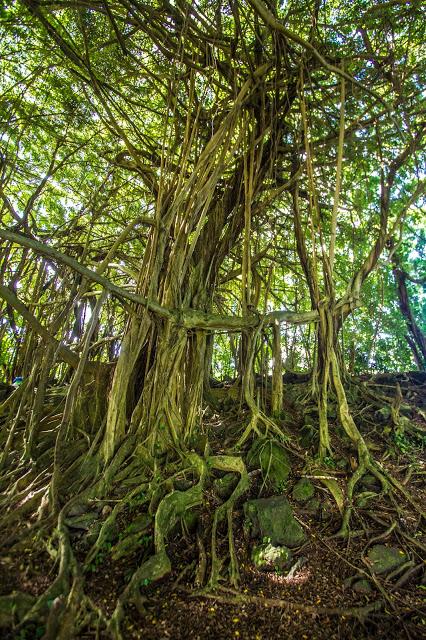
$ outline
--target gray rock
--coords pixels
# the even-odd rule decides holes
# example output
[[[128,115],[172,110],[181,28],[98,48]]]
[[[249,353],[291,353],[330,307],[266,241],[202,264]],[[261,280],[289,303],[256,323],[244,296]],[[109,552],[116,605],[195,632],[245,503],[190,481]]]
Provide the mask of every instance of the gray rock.
[[[408,557],[402,550],[395,547],[388,547],[384,545],[376,545],[371,547],[367,555],[369,562],[374,573],[379,574],[386,574],[404,564],[408,559]]]
[[[306,502],[311,499],[314,495],[315,491],[315,488],[308,478],[301,478],[294,487],[292,492],[292,496],[296,501],[301,502]]]
[[[251,500],[245,503],[244,508],[245,515],[250,524],[250,532],[252,537],[261,537],[273,545],[285,545],[291,548],[296,547],[303,543],[305,539],[305,535],[301,526],[294,518],[291,507],[287,499],[283,496],[271,496],[273,497],[263,499]]]
[[[380,421],[384,422],[391,418],[391,409],[389,405],[384,405],[382,408],[376,411],[376,415]]]
[[[263,543],[253,547],[251,557],[253,562],[258,569],[265,571],[282,571],[288,567],[292,558],[292,552],[286,546],[276,546],[269,543]]]

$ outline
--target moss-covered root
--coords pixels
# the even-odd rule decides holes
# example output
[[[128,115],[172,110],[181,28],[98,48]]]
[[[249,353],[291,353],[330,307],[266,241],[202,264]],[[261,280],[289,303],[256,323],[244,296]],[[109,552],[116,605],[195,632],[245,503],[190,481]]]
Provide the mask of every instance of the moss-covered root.
[[[213,589],[217,588],[220,578],[220,574],[221,562],[217,552],[217,532],[218,524],[227,516],[228,543],[230,560],[229,571],[230,582],[236,587],[238,585],[239,575],[238,563],[235,550],[232,526],[232,514],[234,505],[237,500],[249,487],[249,479],[245,465],[241,457],[221,456],[213,456],[208,459],[208,467],[224,471],[240,473],[240,479],[235,489],[227,501],[218,507],[215,512],[212,530],[211,571],[208,585],[209,589]]]
[[[171,564],[166,551],[166,540],[169,533],[187,510],[202,503],[204,486],[207,475],[207,466],[205,461],[195,453],[191,453],[186,459],[190,468],[195,469],[199,477],[199,482],[186,491],[173,491],[162,499],[156,511],[154,533],[155,555],[151,557],[136,570],[126,588],[119,597],[116,607],[108,625],[109,634],[116,640],[121,640],[120,624],[123,617],[125,604],[132,601],[138,608],[140,601],[140,586],[160,579],[171,571]]]
[[[88,552],[84,561],[84,564],[87,568],[102,548],[105,543],[109,538],[115,529],[115,524],[118,516],[138,494],[140,494],[142,488],[146,488],[144,484],[138,486],[126,495],[126,497],[115,505],[111,512],[102,525],[96,540]],[[140,505],[149,500],[147,499],[139,502]]]
[[[274,434],[278,439],[282,439],[290,435],[277,425],[275,421],[271,419],[256,407],[254,403],[250,406],[251,418],[245,429],[235,446],[235,450],[239,451],[250,436],[254,433],[259,437],[265,436],[269,433]],[[259,428],[259,424],[263,425],[264,429]]]
[[[64,522],[64,511],[62,510],[58,517],[57,534],[59,542],[59,570],[56,578],[46,591],[42,594],[24,617],[18,629],[27,622],[44,618],[49,608],[49,606],[56,598],[63,597],[67,598],[70,591],[70,582],[78,576],[78,565],[71,548],[67,528]]]
[[[129,583],[118,599],[116,607],[107,626],[109,632],[114,640],[122,640],[122,635],[120,630],[120,626],[124,613],[124,608],[126,603],[133,602],[139,608],[140,593],[139,589],[143,585],[160,579],[166,575],[171,571],[171,563],[165,551],[165,549],[151,557],[139,567],[133,575]]]

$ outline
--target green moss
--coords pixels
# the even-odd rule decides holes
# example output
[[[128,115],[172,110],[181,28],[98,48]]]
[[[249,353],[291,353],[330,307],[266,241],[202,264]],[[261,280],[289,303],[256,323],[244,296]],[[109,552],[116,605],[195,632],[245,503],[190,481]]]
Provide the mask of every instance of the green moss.
[[[247,463],[250,468],[259,468],[266,483],[274,489],[281,492],[284,488],[291,470],[291,465],[287,454],[281,443],[276,440],[267,438],[260,438],[255,440],[247,456]]]
[[[250,525],[250,532],[253,537],[267,538],[274,545],[285,545],[291,548],[299,546],[305,539],[305,535],[300,525],[294,518],[291,507],[287,499],[283,496],[274,496],[270,498],[253,500],[248,501],[244,506],[244,511],[247,519]]]
[[[228,499],[234,490],[237,484],[239,479],[237,474],[231,473],[227,473],[222,477],[215,480],[213,484],[215,492],[221,499]]]
[[[313,484],[306,478],[301,478],[294,487],[292,492],[292,496],[296,501],[301,502],[306,502],[312,498],[315,492],[315,488]]]
[[[369,551],[367,556],[372,568],[373,572],[377,574],[386,574],[402,565],[408,560],[408,556],[401,550],[395,547],[388,547],[384,545],[374,545]]]
[[[274,570],[280,572],[287,568],[292,558],[292,553],[286,546],[277,546],[273,545],[269,542],[265,542],[261,544],[254,546],[251,554],[251,558],[256,567],[262,570]]]

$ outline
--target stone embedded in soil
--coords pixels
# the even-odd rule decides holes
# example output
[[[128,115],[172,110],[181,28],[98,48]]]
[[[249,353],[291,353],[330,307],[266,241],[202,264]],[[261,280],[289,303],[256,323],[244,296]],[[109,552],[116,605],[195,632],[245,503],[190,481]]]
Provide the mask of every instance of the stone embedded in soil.
[[[401,550],[395,547],[388,547],[384,545],[376,545],[371,547],[367,556],[372,568],[373,572],[377,574],[386,574],[402,565],[408,560],[408,556]]]
[[[252,537],[261,537],[269,542],[273,545],[284,545],[291,548],[296,547],[303,543],[305,539],[305,535],[301,526],[295,519],[293,515],[292,509],[287,499],[283,496],[273,496],[269,498],[251,500],[245,503],[244,507],[244,511],[246,518],[251,524],[251,533]]]
[[[319,499],[314,497],[315,498],[312,498],[306,503],[305,508],[308,513],[313,515],[315,516],[320,515],[321,503]]]
[[[286,546],[276,546],[269,543],[262,543],[262,544],[254,546],[252,550],[251,557],[253,562],[259,570],[266,571],[281,571],[288,567],[292,557],[292,552]]]
[[[296,501],[301,502],[306,502],[313,497],[315,492],[315,488],[313,484],[306,478],[301,478],[294,487],[292,492],[292,496]]]
[[[370,583],[367,579],[360,579],[362,580],[358,580],[352,585],[352,589],[357,593],[362,595],[363,594],[368,594],[372,593],[373,589]]]
[[[275,490],[282,491],[284,487],[291,470],[291,465],[286,452],[279,442],[271,439],[264,438],[260,438],[255,440],[247,456],[247,463],[250,468],[261,468],[263,479]]]
[[[380,421],[385,422],[391,417],[391,410],[390,406],[386,404],[378,410],[376,412],[376,416]]]

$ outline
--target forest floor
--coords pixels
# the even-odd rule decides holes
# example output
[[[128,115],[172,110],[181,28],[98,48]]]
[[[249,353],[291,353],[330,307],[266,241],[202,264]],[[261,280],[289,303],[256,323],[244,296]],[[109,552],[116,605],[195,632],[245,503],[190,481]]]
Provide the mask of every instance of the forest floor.
[[[426,636],[426,600],[425,539],[420,528],[421,518],[412,503],[399,494],[386,495],[373,493],[367,501],[356,503],[351,521],[351,536],[347,539],[336,537],[341,521],[341,514],[333,496],[324,484],[310,474],[309,451],[293,449],[288,452],[293,466],[282,492],[289,500],[296,518],[305,532],[306,541],[294,550],[291,570],[260,570],[251,559],[252,540],[246,531],[243,504],[248,498],[267,497],[275,493],[255,470],[251,474],[250,492],[238,501],[234,514],[233,527],[240,572],[239,590],[233,590],[224,582],[223,587],[213,593],[194,589],[194,577],[198,556],[191,525],[181,527],[169,541],[167,552],[172,561],[173,572],[161,581],[141,586],[142,606],[128,606],[122,626],[123,638],[152,640],[215,639],[267,640],[273,638],[292,638],[304,640],[352,638],[405,638],[415,640]],[[402,484],[418,505],[426,504],[426,448],[424,439],[396,438],[379,422],[363,432],[377,460]],[[46,549],[35,540],[25,549],[3,538],[0,559],[0,596],[17,591],[36,596],[42,595],[58,571]],[[108,616],[112,614],[118,598],[135,567],[152,551],[152,527],[139,541],[139,550],[114,560],[107,546],[85,574],[85,591],[96,605]],[[210,412],[207,424],[210,445],[215,453],[223,453],[236,425],[234,413]],[[334,457],[324,469],[343,491],[356,463],[343,439],[333,439]],[[398,569],[383,575],[375,573],[368,555],[372,547],[378,544],[393,548],[406,555],[406,562]],[[311,475],[320,506],[315,513],[293,497],[292,490],[298,479]],[[44,637],[45,626],[31,623],[17,631],[3,628],[5,638],[24,640]],[[214,508],[221,503],[212,489],[207,491],[203,511],[199,513],[198,528],[209,521]],[[136,499],[120,517],[119,528],[125,531],[127,524],[145,512]],[[84,558],[86,530],[77,528],[72,535],[77,557]],[[107,638],[105,632],[92,629],[80,633],[79,638]],[[296,404],[290,401],[288,407],[296,424],[301,417],[295,409]],[[30,515],[28,521],[15,523],[17,530],[32,526]],[[106,501],[99,516],[105,518],[111,508]],[[340,467],[334,462],[339,459],[353,461]],[[418,393],[414,402],[424,404]]]

